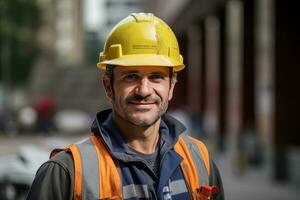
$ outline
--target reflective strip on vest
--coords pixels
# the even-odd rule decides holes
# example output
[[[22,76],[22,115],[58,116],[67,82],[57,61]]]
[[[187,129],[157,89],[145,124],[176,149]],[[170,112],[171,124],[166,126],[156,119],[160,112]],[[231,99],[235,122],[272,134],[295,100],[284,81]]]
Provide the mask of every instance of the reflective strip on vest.
[[[129,199],[135,197],[144,199],[148,199],[150,198],[148,189],[148,185],[140,185],[133,184],[129,185],[123,186],[123,198],[125,199]]]
[[[122,189],[120,176],[117,168],[111,156],[105,146],[100,139],[93,135],[87,139],[79,143],[72,145],[68,148],[66,150],[71,152],[73,158],[74,164],[75,173],[74,184],[74,193],[73,197],[75,200],[94,199],[112,199],[117,200],[122,199]],[[54,154],[60,150],[53,150]]]
[[[201,146],[200,148],[197,143],[194,142],[199,142],[198,140],[196,141],[192,138],[188,136],[183,134],[182,137],[187,145],[190,153],[194,162],[194,165],[197,171],[199,185],[204,184],[210,185],[209,184],[209,172],[206,166],[205,162],[203,158],[203,153],[204,152],[200,151]]]
[[[95,169],[99,169],[99,164],[98,159],[97,152],[91,140],[90,139],[86,139],[86,140],[76,145],[79,151],[82,164],[82,199],[96,199],[100,197],[100,182],[99,170],[95,170]]]
[[[172,196],[188,192],[185,181],[182,178],[181,180],[171,181],[169,184],[170,189],[171,193]]]

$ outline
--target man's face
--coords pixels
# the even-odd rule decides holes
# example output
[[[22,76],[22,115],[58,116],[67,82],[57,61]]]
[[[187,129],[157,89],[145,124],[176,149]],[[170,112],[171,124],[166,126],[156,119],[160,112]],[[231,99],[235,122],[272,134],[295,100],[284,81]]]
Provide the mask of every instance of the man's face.
[[[112,103],[114,114],[126,121],[137,126],[147,127],[155,123],[166,111],[168,106],[168,102],[172,99],[173,92],[176,81],[170,82],[169,69],[166,67],[115,67],[113,74],[113,91],[108,77],[104,76],[103,82],[107,96]]]

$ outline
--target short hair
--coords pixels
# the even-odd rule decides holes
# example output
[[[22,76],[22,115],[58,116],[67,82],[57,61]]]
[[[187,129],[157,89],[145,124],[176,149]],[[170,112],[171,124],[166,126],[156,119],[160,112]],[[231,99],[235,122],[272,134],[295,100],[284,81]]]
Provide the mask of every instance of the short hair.
[[[107,63],[105,71],[105,75],[106,75],[110,78],[114,77],[113,76],[113,73],[114,67],[117,67],[113,65],[108,65]]]

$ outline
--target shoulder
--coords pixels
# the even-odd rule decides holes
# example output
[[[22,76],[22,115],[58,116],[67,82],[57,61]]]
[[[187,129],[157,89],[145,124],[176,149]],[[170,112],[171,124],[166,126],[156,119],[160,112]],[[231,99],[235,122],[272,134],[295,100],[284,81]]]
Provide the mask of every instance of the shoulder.
[[[200,140],[194,138],[185,134],[181,134],[183,135],[181,136],[183,140],[186,144],[190,151],[195,152],[201,156],[204,161],[207,168],[208,172],[210,171],[210,158],[208,149],[205,144],[205,143]]]
[[[36,176],[44,176],[51,175],[53,178],[58,179],[67,179],[69,180],[73,178],[74,172],[74,167],[73,160],[71,156],[68,152],[63,151],[58,153],[42,165],[41,166],[38,170]]]
[[[74,167],[74,165],[72,157],[70,153],[66,151],[61,151],[55,155],[44,164],[48,164],[52,163],[58,165],[63,169],[70,172],[71,171],[73,171]]]
[[[188,160],[190,164],[193,163],[193,166],[197,167],[197,169],[201,171],[204,166],[206,171],[208,176],[209,176],[210,172],[210,160],[208,151],[205,144],[199,140],[196,139],[185,134],[181,134],[177,142],[174,147],[175,150],[183,159]],[[193,162],[190,161],[192,160]]]
[[[67,199],[72,199],[73,189],[73,179],[74,170],[72,158],[67,152],[60,152],[52,158],[46,162],[39,168],[37,172],[29,193],[27,199],[46,199],[44,200],[56,199],[60,200]]]
[[[40,177],[40,179],[45,179],[46,177],[50,177],[48,181],[53,183],[57,181],[62,182],[68,183],[72,185],[73,184],[74,174],[74,167],[73,160],[71,156],[68,152],[63,151],[58,153],[46,162],[39,168],[37,172],[36,177]]]
[[[200,150],[204,155],[202,156],[206,157],[204,158],[208,160],[209,158],[209,153],[207,148],[205,144],[205,143],[200,140],[194,138],[190,136],[186,136],[184,137],[188,138],[189,141],[197,145]]]

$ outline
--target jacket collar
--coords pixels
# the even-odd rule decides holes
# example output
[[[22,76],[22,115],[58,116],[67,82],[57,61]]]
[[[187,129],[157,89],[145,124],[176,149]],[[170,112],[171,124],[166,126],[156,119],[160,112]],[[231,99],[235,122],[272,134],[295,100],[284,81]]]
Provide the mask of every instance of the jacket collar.
[[[91,130],[96,136],[101,137],[111,153],[113,155],[117,158],[126,161],[135,160],[134,157],[135,153],[131,150],[121,137],[120,132],[118,128],[114,122],[112,118],[112,110],[111,109],[98,112],[93,122]],[[159,129],[160,133],[160,143],[163,147],[164,151],[166,151],[174,146],[177,141],[179,137],[186,129],[183,124],[174,118],[170,116],[165,114],[162,118]]]

